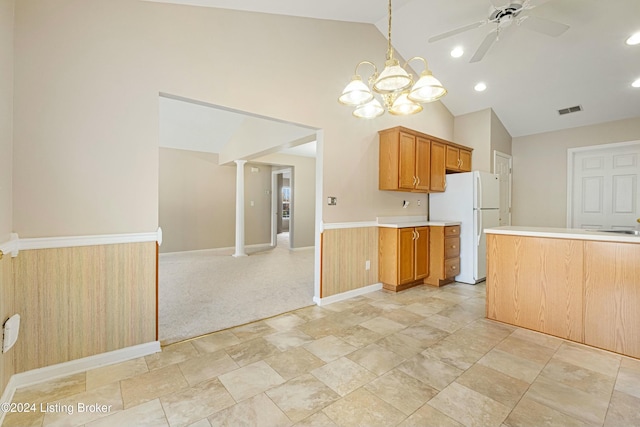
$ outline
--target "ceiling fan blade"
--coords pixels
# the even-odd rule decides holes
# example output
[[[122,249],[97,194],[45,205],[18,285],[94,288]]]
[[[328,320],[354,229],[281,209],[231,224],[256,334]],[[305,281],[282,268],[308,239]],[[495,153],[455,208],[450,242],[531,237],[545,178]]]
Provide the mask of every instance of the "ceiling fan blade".
[[[556,37],[562,34],[570,28],[568,25],[538,17],[529,15],[525,17],[519,24],[524,27],[534,31],[548,35],[554,37]]]
[[[497,39],[498,35],[497,31],[491,31],[485,38],[469,62],[472,63],[480,61],[485,55],[493,44]]]
[[[428,42],[434,42],[456,35],[469,30],[474,29],[486,24],[488,20],[484,20],[471,24],[437,35],[432,37],[428,39]]]

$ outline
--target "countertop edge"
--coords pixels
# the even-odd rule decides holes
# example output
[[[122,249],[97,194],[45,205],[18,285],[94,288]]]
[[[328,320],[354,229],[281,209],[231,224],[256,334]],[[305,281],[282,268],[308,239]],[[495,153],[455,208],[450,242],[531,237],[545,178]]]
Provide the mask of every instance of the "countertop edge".
[[[540,227],[526,227],[504,226],[506,227],[488,228],[484,230],[485,234],[515,235],[519,236],[551,238],[581,240],[600,241],[623,243],[631,243],[640,244],[640,238],[636,236],[626,235],[618,235],[614,233],[576,229],[550,228]]]
[[[451,221],[416,221],[414,222],[410,222],[388,223],[378,223],[377,226],[387,228],[406,228],[410,227],[431,226],[452,226],[461,225],[461,222]]]

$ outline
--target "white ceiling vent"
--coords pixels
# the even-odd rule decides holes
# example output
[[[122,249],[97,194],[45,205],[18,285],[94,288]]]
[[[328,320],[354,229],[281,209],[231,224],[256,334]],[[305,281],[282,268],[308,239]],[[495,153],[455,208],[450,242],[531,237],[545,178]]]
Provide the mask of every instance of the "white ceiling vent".
[[[579,105],[577,106],[576,106],[565,108],[558,110],[559,115],[565,115],[567,114],[579,112],[583,110],[581,106]]]

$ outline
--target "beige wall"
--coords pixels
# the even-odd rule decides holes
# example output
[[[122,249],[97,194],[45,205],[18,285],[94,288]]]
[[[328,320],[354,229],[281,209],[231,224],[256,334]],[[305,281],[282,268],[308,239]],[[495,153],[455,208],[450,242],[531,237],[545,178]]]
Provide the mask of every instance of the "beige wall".
[[[485,109],[475,112],[455,117],[454,124],[454,136],[453,141],[460,144],[473,148],[472,166],[473,170],[479,170],[489,172],[491,171],[491,159],[492,155],[491,148],[491,141],[492,109]]]
[[[454,122],[454,142],[473,148],[472,169],[488,172],[493,172],[493,154],[495,150],[508,154],[512,152],[512,138],[496,114],[491,108],[455,117]]]
[[[256,161],[281,166],[292,166],[293,190],[293,226],[290,230],[292,238],[291,241],[291,247],[296,248],[314,246],[315,242],[315,195],[316,197],[315,184],[316,162],[314,158],[281,154],[271,154],[254,160]]]
[[[14,0],[0,0],[0,244],[7,242],[12,229],[12,154],[13,138],[12,132],[13,126],[12,114],[13,94],[13,22]],[[0,321],[2,325],[14,312],[13,304],[14,300],[13,275],[11,254],[6,254],[0,262]],[[0,355],[0,393],[3,391],[9,379],[14,372],[14,349]]]
[[[640,140],[640,117],[629,119],[521,137],[513,138],[513,225],[562,227],[566,227],[567,163],[567,150],[571,148],[636,140]]]
[[[158,92],[168,93],[295,123],[324,129],[324,192],[339,197],[341,202],[334,208],[323,207],[323,219],[328,222],[371,220],[381,211],[391,208],[387,197],[377,190],[377,130],[400,124],[447,139],[452,139],[453,117],[441,103],[428,104],[422,114],[406,118],[384,117],[371,122],[353,119],[350,109],[337,104],[336,98],[349,79],[356,63],[365,58],[382,64],[387,44],[375,26],[331,21],[126,0],[57,0],[55,4],[32,0],[22,0],[16,6],[15,162],[14,227],[23,237],[153,231],[158,224]]]
[[[13,143],[13,62],[13,32],[14,0],[0,0],[0,244],[6,242],[12,230],[12,173]]]
[[[234,247],[235,240],[236,166],[218,165],[218,154],[164,148],[160,148],[159,199],[159,221],[163,231],[163,243],[160,249],[162,253],[217,248]],[[246,163],[245,168],[245,245],[270,243],[270,196],[266,193],[271,187],[271,171],[269,166]],[[252,165],[258,167],[259,172],[251,172]]]
[[[502,153],[512,155],[512,138],[511,136],[501,121],[491,108],[491,137],[490,160],[490,171],[493,171],[494,150]]]

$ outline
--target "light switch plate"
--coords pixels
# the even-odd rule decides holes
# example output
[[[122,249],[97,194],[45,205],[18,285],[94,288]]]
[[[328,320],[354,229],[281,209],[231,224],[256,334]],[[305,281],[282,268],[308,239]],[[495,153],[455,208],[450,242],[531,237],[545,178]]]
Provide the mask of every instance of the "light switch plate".
[[[337,205],[337,197],[329,196],[327,200],[327,204],[331,206]]]

